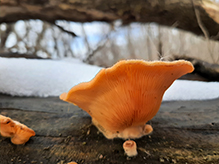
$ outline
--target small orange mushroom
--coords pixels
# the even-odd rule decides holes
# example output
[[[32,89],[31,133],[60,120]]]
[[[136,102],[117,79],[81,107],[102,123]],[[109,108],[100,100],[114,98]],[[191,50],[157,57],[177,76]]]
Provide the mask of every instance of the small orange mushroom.
[[[193,72],[194,68],[190,62],[182,60],[170,62],[162,61],[157,61],[149,62],[142,60],[121,60],[113,66],[109,68],[103,69],[90,81],[81,83],[73,87],[68,93],[64,93],[60,95],[60,99],[74,104],[86,111],[92,118],[93,124],[104,134],[106,138],[110,139],[118,137],[126,139],[135,138],[139,138],[152,132],[153,130],[151,126],[145,124],[155,116],[160,107],[162,99],[164,93],[176,79],[187,73]]]
[[[123,143],[123,148],[125,153],[128,157],[132,157],[137,156],[138,152],[137,154],[137,146],[135,141],[131,140],[128,140]]]
[[[26,126],[27,125],[22,124],[19,122],[15,121],[8,117],[6,117],[2,115],[0,115],[0,134],[4,137],[9,137],[11,138],[11,142],[18,145],[26,143],[29,139],[30,137],[35,136],[35,132],[31,129]]]
[[[4,137],[12,137],[15,133],[15,124],[12,119],[11,119],[8,117],[6,117],[2,115],[0,115],[0,134]]]

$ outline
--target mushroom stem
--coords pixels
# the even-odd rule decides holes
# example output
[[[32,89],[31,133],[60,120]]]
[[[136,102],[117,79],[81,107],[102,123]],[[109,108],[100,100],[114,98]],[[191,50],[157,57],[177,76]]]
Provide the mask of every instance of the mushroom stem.
[[[117,137],[124,139],[135,139],[140,138],[151,133],[152,133],[153,129],[151,125],[145,124],[146,125],[142,125],[129,127],[120,132]]]
[[[138,154],[137,151],[137,146],[135,141],[131,140],[128,140],[123,143],[123,148],[125,153],[128,157],[132,157],[137,155]]]
[[[119,134],[115,133],[108,131],[101,126],[96,120],[95,118],[92,118],[92,122],[103,135],[108,139],[113,139],[118,137],[118,135]]]

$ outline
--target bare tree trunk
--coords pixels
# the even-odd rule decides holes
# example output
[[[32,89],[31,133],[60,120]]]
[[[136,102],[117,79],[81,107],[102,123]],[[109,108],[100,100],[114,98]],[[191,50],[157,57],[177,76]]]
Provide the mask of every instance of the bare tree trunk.
[[[87,49],[88,55],[90,53],[91,49],[90,45],[88,41],[88,37],[84,28],[84,24],[81,25],[82,32],[84,36],[84,42]]]
[[[162,27],[158,26],[158,59],[162,59],[164,57],[163,54],[163,49],[162,36],[161,28]]]
[[[127,31],[127,35],[126,33],[127,38],[126,38],[128,43],[128,45],[127,43],[130,58],[136,59],[134,58],[136,58],[135,49],[132,43],[131,32],[131,26],[130,25],[126,28],[128,28]]]
[[[6,31],[4,32],[0,31],[1,32],[0,35],[1,40],[0,45],[0,53],[3,53],[4,51],[4,49],[6,46],[5,47],[6,41],[9,35],[13,30],[13,28],[14,24],[9,24],[7,25],[6,26]]]
[[[152,60],[152,56],[151,43],[151,39],[150,41],[151,35],[150,37],[151,30],[150,23],[147,27],[147,36],[148,34],[147,39],[147,50],[148,60]]]
[[[209,0],[164,0],[134,0],[112,0],[108,1],[104,0],[75,1],[70,0],[62,1],[51,0],[49,1],[40,1],[36,0],[28,1],[4,0],[0,2],[0,23],[7,22],[14,22],[19,20],[40,19],[54,24],[56,20],[65,20],[78,22],[101,21],[111,22],[119,19],[123,21],[124,24],[132,22],[155,22],[159,24],[168,26],[177,25],[176,27],[184,30],[192,32],[197,35],[203,35],[203,31],[200,27],[195,14],[194,8],[200,12],[199,16],[202,23],[207,30],[210,38],[211,39],[219,40],[218,34],[219,28],[219,7]]]

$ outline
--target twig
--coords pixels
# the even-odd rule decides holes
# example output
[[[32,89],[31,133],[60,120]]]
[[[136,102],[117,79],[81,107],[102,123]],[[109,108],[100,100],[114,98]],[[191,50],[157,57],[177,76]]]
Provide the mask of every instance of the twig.
[[[82,61],[86,63],[90,61],[90,60],[96,53],[97,52],[104,47],[109,40],[109,37],[113,30],[114,31],[115,31],[114,26],[115,25],[111,24],[111,29],[109,33],[105,35],[103,39],[101,40],[100,41],[97,45],[97,47],[93,50],[92,50],[89,52],[88,53],[87,58]]]
[[[137,149],[143,152],[149,156],[151,156],[150,152],[149,151],[145,151],[147,150],[141,147],[140,147]]]
[[[179,22],[178,21],[174,22],[171,26],[171,28],[176,28],[179,24]]]
[[[87,63],[87,62],[91,61],[90,60],[96,53],[97,52],[104,47],[109,39],[109,34],[107,34],[104,38],[104,39],[99,42],[97,47],[93,50],[90,52],[89,53],[86,59],[83,60],[83,62]]]
[[[37,56],[33,54],[30,54],[26,53],[28,54],[16,53],[18,52],[14,53],[9,51],[9,52],[0,53],[0,57],[11,58],[20,58],[35,59],[51,59],[49,58],[44,58]]]
[[[194,0],[191,0],[194,11],[197,21],[197,22],[205,37],[205,38],[209,40],[209,34],[206,28],[202,22],[200,17],[200,13],[198,9],[196,8],[194,4]]]
[[[149,39],[150,43],[152,43],[152,44],[155,49],[155,50],[159,57],[161,56],[160,52],[159,52],[157,47],[149,34],[149,32],[146,32],[146,34]]]
[[[48,22],[55,26],[59,28],[60,30],[73,36],[73,37],[77,37],[77,35],[73,32],[66,30],[61,26],[60,26],[55,23]]]
[[[218,40],[219,38],[219,31],[216,35],[211,37],[211,39]]]
[[[202,22],[201,19],[199,10],[195,7],[194,2],[194,0],[191,0],[194,11],[197,21],[198,24],[204,35],[207,42],[207,47],[210,55],[213,61],[214,62],[215,62],[214,59],[212,52],[212,51],[209,47],[211,43],[210,42],[209,37],[209,33],[208,31]]]
[[[81,28],[84,36],[84,41],[88,51],[89,53],[91,50],[91,49],[90,45],[88,41],[86,32],[84,28],[84,24],[81,24]]]

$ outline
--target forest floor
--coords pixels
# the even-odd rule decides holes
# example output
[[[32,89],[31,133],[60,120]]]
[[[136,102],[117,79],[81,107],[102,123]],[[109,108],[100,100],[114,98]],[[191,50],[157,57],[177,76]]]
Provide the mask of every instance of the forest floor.
[[[200,101],[167,101],[163,102],[157,115],[149,122],[155,130],[151,135],[135,140],[138,147],[138,156],[131,158],[127,158],[124,154],[122,146],[124,141],[121,139],[108,140],[91,124],[91,120],[88,114],[79,108],[58,99],[58,97],[39,98],[29,97],[13,97],[5,95],[0,95],[0,114],[10,117],[25,124],[36,132],[36,136],[32,137],[25,145],[13,145],[8,138],[0,137],[0,164],[19,164],[23,163],[30,164],[63,164],[74,161],[80,164],[158,164],[163,163],[196,164],[219,164],[219,99]]]

